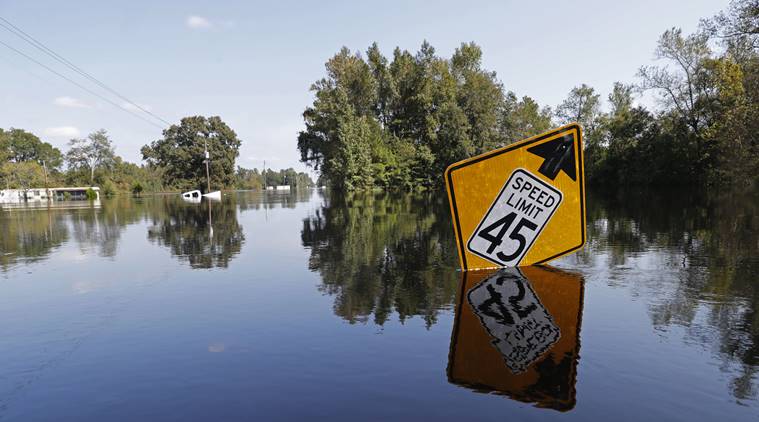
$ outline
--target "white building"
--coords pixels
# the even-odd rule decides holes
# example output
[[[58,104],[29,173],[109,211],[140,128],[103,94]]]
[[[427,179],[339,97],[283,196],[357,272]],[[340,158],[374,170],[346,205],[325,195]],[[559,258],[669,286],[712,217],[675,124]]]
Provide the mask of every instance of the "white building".
[[[78,200],[87,199],[86,192],[90,189],[94,191],[96,195],[96,199],[99,200],[99,187],[63,187],[61,188],[31,188],[26,190],[20,189],[10,189],[0,190],[0,203],[10,203],[33,202],[47,201],[48,199],[57,201],[69,199],[74,200]]]

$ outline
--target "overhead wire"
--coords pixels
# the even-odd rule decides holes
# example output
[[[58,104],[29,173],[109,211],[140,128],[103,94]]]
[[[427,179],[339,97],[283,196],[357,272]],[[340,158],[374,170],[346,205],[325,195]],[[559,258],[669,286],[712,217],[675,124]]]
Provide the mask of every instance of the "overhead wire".
[[[30,35],[6,19],[0,16],[0,26],[70,69],[80,75],[107,91],[116,96],[128,104],[159,121],[167,125],[172,125],[169,121],[152,112],[104,83],[87,72]],[[137,116],[138,115],[112,101],[106,99],[90,90],[83,87],[79,84],[74,83],[79,87],[86,90],[91,94],[96,95],[100,98],[121,109]],[[20,54],[18,50],[12,48],[7,44],[2,44]],[[25,54],[21,54],[30,60],[31,58]],[[35,63],[42,65],[40,62],[32,59]],[[63,77],[60,73],[54,72],[59,76]],[[63,78],[73,83],[69,78]],[[43,65],[46,69],[51,70],[51,69]]]
[[[14,52],[31,61],[72,84],[89,93],[130,114],[160,129],[164,129],[164,127],[150,120],[139,114],[133,112],[122,107],[110,99],[94,91],[64,75],[52,68],[12,46],[0,40],[0,45],[2,45]]]

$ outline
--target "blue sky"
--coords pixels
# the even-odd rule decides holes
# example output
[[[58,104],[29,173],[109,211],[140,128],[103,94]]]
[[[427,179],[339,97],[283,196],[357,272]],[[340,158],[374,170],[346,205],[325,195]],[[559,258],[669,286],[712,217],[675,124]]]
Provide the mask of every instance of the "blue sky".
[[[243,141],[238,164],[249,167],[289,167],[303,170],[296,147],[297,132],[303,128],[301,113],[312,101],[309,85],[324,75],[324,62],[343,46],[363,51],[375,40],[388,57],[396,45],[414,52],[426,38],[441,56],[448,57],[461,42],[474,41],[482,47],[484,67],[495,71],[508,90],[535,98],[542,105],[557,105],[574,85],[587,82],[606,97],[614,81],[632,82],[638,66],[651,63],[657,38],[666,29],[675,25],[689,32],[697,28],[699,18],[711,16],[727,5],[727,0],[607,2],[599,1],[556,2],[404,1],[233,2],[155,1],[108,2],[104,1],[0,1],[0,15],[108,85],[172,123],[187,115],[218,115],[232,127]],[[140,161],[139,147],[161,137],[160,130],[74,86],[0,45],[0,127],[23,127],[64,150],[67,140],[104,127],[111,134],[118,154],[130,161]],[[66,69],[0,27],[0,40],[70,76]]]

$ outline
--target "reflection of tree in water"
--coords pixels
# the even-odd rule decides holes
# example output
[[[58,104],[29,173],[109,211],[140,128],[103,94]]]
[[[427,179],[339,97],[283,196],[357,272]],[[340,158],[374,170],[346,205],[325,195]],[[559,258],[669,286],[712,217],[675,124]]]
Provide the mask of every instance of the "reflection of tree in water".
[[[144,214],[142,200],[135,201],[125,196],[116,199],[104,200],[98,208],[91,203],[79,202],[74,208],[66,204],[54,204],[48,208],[44,207],[4,211],[0,216],[0,266],[6,271],[9,265],[16,261],[31,262],[46,258],[51,250],[66,242],[70,235],[81,250],[96,250],[99,255],[107,257],[115,256],[121,233],[126,227],[142,218]]]
[[[336,297],[334,307],[335,313],[351,322],[366,322],[372,315],[376,324],[383,325],[394,310],[402,321],[413,315],[422,315],[428,326],[435,323],[438,310],[452,306],[455,295],[458,276],[454,267],[457,261],[447,205],[440,196],[424,195],[393,196],[385,194],[357,194],[345,199],[338,193],[324,199],[326,205],[304,220],[302,235],[303,245],[311,249],[309,269],[319,272],[322,278],[321,290]]]
[[[740,367],[731,384],[733,395],[740,400],[759,396],[755,381],[759,368],[759,286],[755,283],[759,268],[759,197],[747,194],[695,195],[673,192],[659,195],[629,194],[615,198],[591,197],[588,201],[588,246],[579,258],[589,264],[603,252],[607,252],[613,284],[625,285],[634,290],[646,289],[646,295],[653,296],[649,310],[653,324],[658,330],[666,330],[672,326],[684,327],[688,341],[710,348],[723,362],[723,369],[732,373],[736,366]]]
[[[232,259],[240,252],[244,239],[243,229],[237,221],[236,206],[229,197],[225,197],[224,203],[212,203],[206,200],[199,204],[189,204],[176,200],[166,201],[158,213],[152,213],[153,226],[148,230],[148,239],[161,245],[168,247],[173,255],[178,257],[182,260],[187,260],[192,268],[200,268],[227,267]],[[209,211],[211,216],[212,225],[209,225]]]
[[[297,203],[309,202],[314,189],[306,188],[300,189],[293,189],[289,191],[264,191],[260,190],[241,192],[237,195],[238,206],[241,211],[265,209],[284,208],[295,208]]]
[[[0,211],[0,252],[0,269],[4,272],[18,262],[28,263],[43,260],[56,248],[63,244],[68,238],[69,234],[63,213],[56,211],[43,211],[13,210],[11,211]]]

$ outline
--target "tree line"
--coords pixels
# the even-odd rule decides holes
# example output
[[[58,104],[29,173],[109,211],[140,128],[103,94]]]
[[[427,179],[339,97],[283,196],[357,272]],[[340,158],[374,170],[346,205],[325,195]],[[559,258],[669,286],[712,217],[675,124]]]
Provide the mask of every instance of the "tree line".
[[[18,128],[0,129],[0,187],[22,189],[62,186],[100,186],[106,197],[121,192],[134,193],[197,189],[206,189],[205,148],[209,151],[211,184],[214,189],[261,189],[266,186],[287,185],[294,187],[307,187],[315,185],[309,175],[291,168],[277,171],[267,169],[265,173],[235,166],[241,142],[235,133],[218,117],[193,116],[182,119],[180,123],[164,130],[162,138],[144,146],[141,151],[146,164],[139,165],[125,161],[116,154],[112,139],[104,128],[89,134],[86,138],[72,138],[65,153],[30,132]]]
[[[440,58],[426,40],[415,54],[396,48],[391,60],[382,55],[376,42],[363,54],[344,48],[326,62],[326,76],[311,85],[315,100],[303,113],[305,128],[297,137],[301,160],[316,169],[330,186],[343,190],[371,188],[410,188],[441,186],[443,170],[451,163],[528,137],[565,123],[578,122],[584,127],[587,182],[608,186],[681,184],[714,185],[755,183],[759,164],[759,143],[756,136],[759,119],[759,0],[733,1],[726,11],[702,21],[696,33],[686,34],[676,27],[663,32],[654,52],[661,65],[640,67],[635,83],[615,83],[605,105],[593,87],[583,84],[573,88],[563,102],[554,108],[540,105],[528,96],[520,97],[505,88],[494,72],[482,67],[482,50],[474,43],[463,43],[450,58]],[[660,106],[651,111],[634,100],[645,92],[651,92]]]

